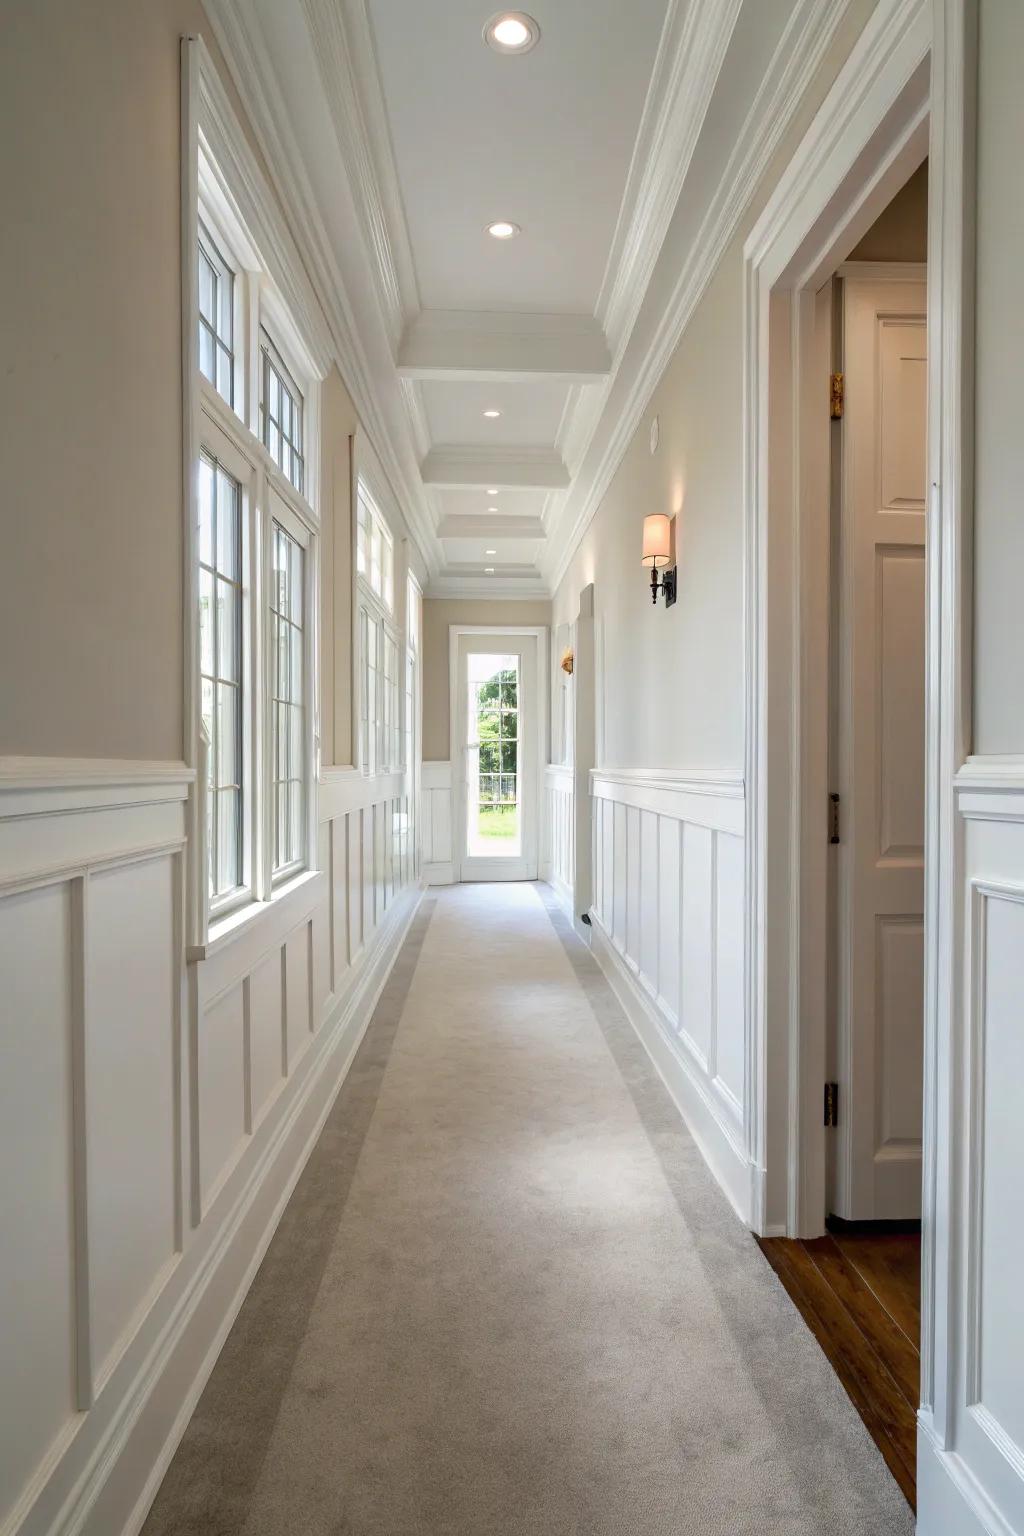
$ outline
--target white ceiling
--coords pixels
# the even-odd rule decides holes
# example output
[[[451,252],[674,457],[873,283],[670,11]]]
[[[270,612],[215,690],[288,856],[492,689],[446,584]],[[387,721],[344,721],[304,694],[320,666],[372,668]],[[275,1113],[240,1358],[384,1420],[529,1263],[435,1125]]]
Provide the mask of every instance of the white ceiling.
[[[497,7],[489,0],[446,0],[434,5],[370,0],[369,9],[396,168],[413,254],[421,304],[426,309],[594,313],[668,0],[534,0],[528,8],[541,27],[540,41],[527,55],[501,56],[484,45],[481,28]],[[487,223],[504,217],[521,225],[524,233],[516,240],[498,243],[485,233]]]
[[[542,33],[534,50],[522,56],[497,56],[482,40],[491,0],[204,0],[324,302],[349,385],[427,579],[427,592],[532,596],[552,589],[606,487],[683,327],[792,115],[805,83],[854,0],[525,0]],[[495,242],[484,227],[500,217],[523,226],[516,240]]]

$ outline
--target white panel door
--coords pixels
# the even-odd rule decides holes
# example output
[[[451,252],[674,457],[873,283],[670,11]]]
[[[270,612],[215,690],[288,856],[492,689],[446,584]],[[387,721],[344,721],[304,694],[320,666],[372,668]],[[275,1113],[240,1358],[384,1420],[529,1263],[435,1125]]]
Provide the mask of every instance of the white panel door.
[[[844,349],[843,486],[838,558],[839,602],[837,779],[841,820],[838,879],[838,1023],[839,1123],[832,1210],[850,1221],[920,1217],[923,1047],[923,854],[925,709],[926,289],[921,267],[899,275],[844,268]]]

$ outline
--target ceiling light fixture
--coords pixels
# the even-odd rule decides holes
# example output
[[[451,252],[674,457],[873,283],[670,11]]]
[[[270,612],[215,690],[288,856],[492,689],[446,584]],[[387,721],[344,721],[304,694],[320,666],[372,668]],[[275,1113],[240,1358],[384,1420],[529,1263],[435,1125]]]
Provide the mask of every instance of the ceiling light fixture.
[[[497,496],[499,493],[498,488],[488,488],[486,493],[490,496]]]
[[[494,567],[485,567],[485,574],[494,574]]]
[[[488,409],[483,412],[484,417],[490,419],[496,419],[500,417],[501,413],[498,409]]]
[[[505,220],[499,220],[489,224],[486,231],[494,238],[501,241],[507,241],[517,236],[521,231],[521,226],[513,222]]]
[[[493,16],[483,29],[484,40],[494,51],[505,54],[522,54],[531,50],[540,38],[540,28],[535,19],[522,11],[504,11]]]
[[[490,556],[496,555],[497,551],[495,550],[497,549],[489,548],[485,550],[485,555]]]

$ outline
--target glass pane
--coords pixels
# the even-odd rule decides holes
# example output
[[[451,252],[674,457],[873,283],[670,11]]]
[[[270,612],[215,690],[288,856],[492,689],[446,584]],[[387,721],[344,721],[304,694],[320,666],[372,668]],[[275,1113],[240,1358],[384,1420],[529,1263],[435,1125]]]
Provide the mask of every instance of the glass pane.
[[[500,685],[500,695],[502,707],[517,708],[517,679],[514,673],[506,672],[502,674]]]
[[[518,746],[515,741],[504,741],[501,746],[501,769],[503,773],[515,774],[517,770],[517,756]]]
[[[293,702],[297,703],[301,702],[302,694],[303,635],[299,629],[289,626],[290,669],[288,681],[288,688],[287,697]]]
[[[212,383],[216,383],[215,341],[212,333],[208,327],[201,322],[199,329],[199,365],[201,373]]]
[[[217,274],[201,245],[198,254],[198,274],[199,308],[200,315],[209,322],[212,327],[216,326],[217,292]]]
[[[220,682],[217,686],[217,786],[233,785],[240,782],[238,749],[237,716],[238,694],[236,688]]]
[[[223,345],[218,344],[217,351],[217,371],[215,383],[218,391],[229,403],[233,403],[233,361],[231,355]]]
[[[286,725],[287,705],[278,702],[273,705],[273,722],[275,778],[281,782],[289,778],[289,762],[288,755],[289,739]]]
[[[290,862],[298,861],[302,856],[302,832],[303,798],[301,783],[293,781],[289,788],[289,846],[288,855]]]
[[[479,770],[481,775],[497,773],[501,768],[501,760],[498,743],[494,742],[481,742],[479,750]]]
[[[478,751],[470,753],[468,809],[468,850],[471,856],[488,858],[520,855],[521,848],[517,769],[518,762],[517,717],[514,707],[517,694],[518,660],[514,656],[472,655],[466,658],[469,712],[468,734],[470,743],[479,742]]]
[[[204,455],[200,457],[199,470],[199,560],[208,565],[213,565],[213,548],[214,482],[215,470],[211,461]]]
[[[478,737],[481,742],[498,739],[500,733],[498,713],[478,706],[477,721]]]
[[[304,552],[296,542],[290,540],[291,550],[290,615],[299,626],[303,624],[303,566]]]
[[[237,790],[227,789],[217,791],[217,891],[224,892],[232,889],[240,883],[239,796]]]
[[[276,786],[275,791],[276,823],[276,837],[274,861],[275,868],[279,867],[287,861],[288,803],[287,798],[287,783],[281,783]]]
[[[213,647],[214,643],[213,578],[210,572],[201,566],[199,574],[200,592],[199,598],[200,610],[200,671],[211,676],[214,671]]]
[[[207,735],[214,741],[214,684],[210,679],[204,677],[201,682],[201,716]],[[211,751],[209,770],[209,782],[213,783],[215,779],[215,762],[214,755]]]
[[[238,598],[237,588],[222,580],[217,581],[217,640],[218,648],[217,667],[218,677],[233,682],[239,682],[240,660]]]

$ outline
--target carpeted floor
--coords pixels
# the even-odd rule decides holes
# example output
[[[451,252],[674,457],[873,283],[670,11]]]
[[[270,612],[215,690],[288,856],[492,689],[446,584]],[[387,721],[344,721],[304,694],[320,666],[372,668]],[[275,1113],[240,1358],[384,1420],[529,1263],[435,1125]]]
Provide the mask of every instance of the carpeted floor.
[[[367,1036],[158,1495],[143,1536],[748,1536],[903,1536],[914,1528],[908,1507],[829,1366],[754,1243],[727,1207],[601,973],[542,885],[454,886],[425,902],[378,1006]]]

